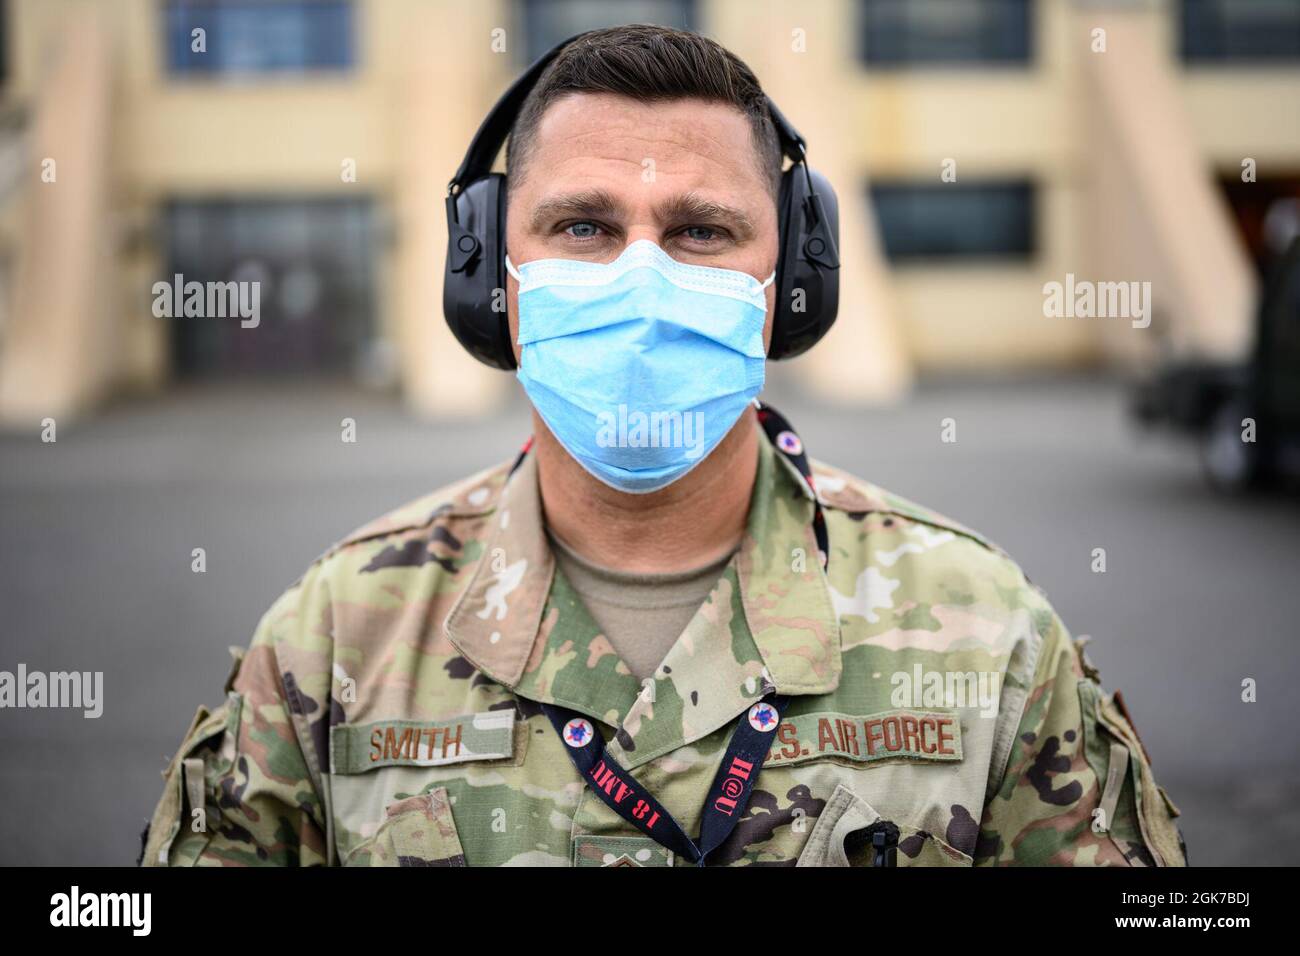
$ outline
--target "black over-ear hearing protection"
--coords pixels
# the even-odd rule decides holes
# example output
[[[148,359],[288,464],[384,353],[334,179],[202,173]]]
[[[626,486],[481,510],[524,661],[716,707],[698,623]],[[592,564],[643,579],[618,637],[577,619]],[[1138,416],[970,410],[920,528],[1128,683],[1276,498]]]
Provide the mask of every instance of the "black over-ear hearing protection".
[[[481,124],[449,186],[446,204],[449,234],[443,297],[445,317],[457,340],[476,358],[487,365],[507,370],[516,368],[504,298],[506,185],[504,175],[491,172],[493,162],[505,142],[527,96],[544,71],[573,37],[544,54],[504,93]],[[793,162],[782,175],[778,200],[779,228],[779,256],[775,279],[776,305],[768,358],[790,358],[812,347],[832,327],[838,311],[838,202],[829,181],[806,164],[806,143],[769,98],[767,103],[784,155]]]

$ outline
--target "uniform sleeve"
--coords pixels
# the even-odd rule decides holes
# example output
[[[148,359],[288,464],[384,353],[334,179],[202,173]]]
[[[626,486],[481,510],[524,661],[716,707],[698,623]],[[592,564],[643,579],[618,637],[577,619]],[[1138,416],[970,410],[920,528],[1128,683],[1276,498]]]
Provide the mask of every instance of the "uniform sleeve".
[[[975,856],[975,865],[1186,866],[1185,853],[1175,821],[1178,811],[1154,779],[1146,752],[1125,712],[1122,697],[1106,695],[1097,681],[1097,675],[1054,612],[1050,617],[1003,777],[985,804]]]
[[[318,757],[303,747],[305,720],[303,695],[291,671],[281,667],[285,643],[302,643],[307,620],[296,609],[286,615],[285,606],[300,604],[293,589],[264,617],[247,652],[226,684],[226,701],[213,711],[201,706],[164,774],[165,788],[148,827],[141,864],[149,866],[293,866],[326,863],[325,807],[320,796]]]

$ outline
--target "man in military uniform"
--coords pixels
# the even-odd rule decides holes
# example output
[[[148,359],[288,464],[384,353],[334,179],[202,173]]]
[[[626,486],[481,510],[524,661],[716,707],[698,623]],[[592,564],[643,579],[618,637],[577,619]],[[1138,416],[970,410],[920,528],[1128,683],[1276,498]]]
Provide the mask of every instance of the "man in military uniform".
[[[225,704],[198,713],[171,765],[143,847],[146,865],[1183,865],[1175,815],[1119,698],[1106,695],[1057,615],[1011,560],[972,530],[808,457],[788,422],[752,400],[789,317],[781,303],[795,273],[784,245],[789,217],[803,214],[799,270],[826,266],[828,194],[788,206],[790,190],[826,191],[746,66],[711,40],[673,30],[630,26],[586,34],[554,53],[511,109],[505,239],[507,351],[534,406],[534,438],[518,457],[405,506],[342,539],[269,609],[227,683]],[[453,212],[450,280],[491,259],[482,218]]]

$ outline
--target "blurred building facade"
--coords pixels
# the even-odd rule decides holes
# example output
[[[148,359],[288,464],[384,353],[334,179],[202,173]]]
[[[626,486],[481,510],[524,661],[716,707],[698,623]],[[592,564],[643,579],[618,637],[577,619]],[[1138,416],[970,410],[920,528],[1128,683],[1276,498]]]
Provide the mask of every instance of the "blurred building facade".
[[[181,381],[338,375],[400,390],[414,409],[439,416],[489,411],[511,387],[509,376],[478,367],[456,347],[441,318],[445,186],[480,118],[518,70],[555,41],[582,29],[619,22],[659,22],[708,32],[745,59],[809,141],[812,161],[835,182],[841,201],[842,315],[827,344],[777,371],[841,402],[897,397],[917,372],[980,373],[1146,362],[1167,351],[1233,357],[1247,350],[1267,218],[1280,202],[1300,202],[1300,4],[1285,0],[819,0],[480,0],[6,0],[0,13],[0,421],[26,423],[83,413],[120,390],[165,390]],[[1152,283],[1150,328],[1119,319],[1045,317],[1044,285],[1067,279]],[[258,283],[261,314],[254,329],[233,318],[158,317],[154,284],[184,281]]]

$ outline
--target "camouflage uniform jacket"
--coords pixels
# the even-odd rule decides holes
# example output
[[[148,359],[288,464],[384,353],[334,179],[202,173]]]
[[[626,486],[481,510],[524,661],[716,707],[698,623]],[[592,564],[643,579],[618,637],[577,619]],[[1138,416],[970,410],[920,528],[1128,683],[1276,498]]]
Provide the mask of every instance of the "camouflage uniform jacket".
[[[976,534],[844,473],[814,464],[832,551],[826,573],[817,558],[810,491],[764,438],[746,532],[736,555],[652,678],[638,683],[558,572],[546,542],[533,455],[512,475],[504,464],[410,504],[350,535],[324,555],[266,612],[216,711],[201,708],[169,767],[143,852],[149,865],[684,865],[622,820],[585,787],[539,703],[556,703],[589,716],[608,741],[609,753],[654,793],[688,833],[697,833],[704,799],[738,717],[773,687],[790,701],[746,812],[709,864],[850,865],[866,862],[848,835],[884,817],[899,827],[898,865],[1047,864],[1183,865],[1174,806],[1156,785],[1141,744],[1118,701],[1103,692],[1054,611],[1013,562]]]

